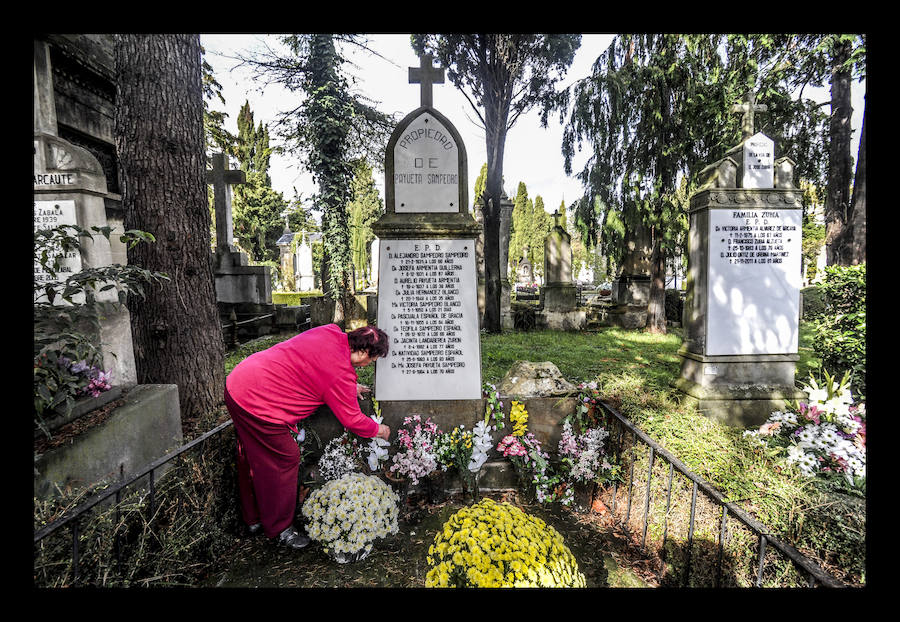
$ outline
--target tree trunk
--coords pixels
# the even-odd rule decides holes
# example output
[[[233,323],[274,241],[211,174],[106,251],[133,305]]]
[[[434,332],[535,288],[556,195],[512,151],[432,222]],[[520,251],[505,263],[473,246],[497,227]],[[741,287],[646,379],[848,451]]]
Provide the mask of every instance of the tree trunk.
[[[851,73],[847,63],[851,50],[851,42],[836,42],[832,60],[831,103],[829,158],[825,208],[826,232],[826,260],[828,265],[846,265],[845,240],[844,229],[850,225],[850,185],[852,173],[850,148],[851,140]]]
[[[651,278],[647,315],[646,331],[655,334],[666,334],[665,293],[665,277],[666,273],[665,258],[658,232],[652,231]]]
[[[146,292],[146,298],[129,300],[138,382],[177,384],[183,421],[193,420],[215,410],[222,404],[224,387],[224,347],[217,309],[210,246],[211,216],[208,208],[199,35],[125,35],[116,38],[117,100],[115,119],[116,148],[119,157],[125,229],[138,229],[155,235],[156,243],[139,245],[127,251],[128,262],[151,271],[165,272],[171,280]]]
[[[483,214],[484,237],[485,305],[483,328],[492,334],[501,332],[501,301],[500,230],[500,216],[502,195],[503,163],[508,113],[508,103],[504,104],[501,98],[494,95],[490,95],[485,98],[485,113],[487,172],[485,188],[486,199]]]
[[[851,226],[852,238],[849,242],[849,264],[858,265],[866,262],[866,126],[866,103],[864,107],[857,162],[853,190]]]

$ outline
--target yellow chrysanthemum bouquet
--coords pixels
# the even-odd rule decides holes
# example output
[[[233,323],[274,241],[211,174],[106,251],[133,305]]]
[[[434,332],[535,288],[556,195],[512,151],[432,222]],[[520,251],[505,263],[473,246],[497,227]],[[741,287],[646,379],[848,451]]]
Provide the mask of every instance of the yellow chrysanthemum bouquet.
[[[361,559],[369,553],[375,540],[398,532],[399,497],[380,478],[359,473],[349,473],[340,478],[329,481],[312,493],[302,506],[302,513],[308,522],[306,530],[310,538],[321,543],[324,551],[342,563]]]
[[[576,560],[558,532],[539,518],[528,515],[520,509],[507,503],[498,503],[490,499],[485,499],[477,504],[463,508],[450,517],[437,534],[427,556],[429,567],[426,577],[426,587],[585,587],[585,577],[579,570]]]

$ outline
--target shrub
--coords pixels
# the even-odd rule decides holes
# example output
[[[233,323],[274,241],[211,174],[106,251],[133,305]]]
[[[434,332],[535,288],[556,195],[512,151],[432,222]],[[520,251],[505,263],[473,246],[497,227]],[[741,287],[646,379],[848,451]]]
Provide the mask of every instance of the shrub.
[[[304,299],[314,297],[322,296],[322,292],[320,291],[299,292],[283,291],[274,291],[272,294],[272,299],[274,304],[285,304],[289,306],[297,306],[303,304]]]
[[[859,394],[864,396],[866,391],[866,265],[862,264],[858,266],[830,266],[825,268],[826,276],[822,287],[825,298],[825,313],[816,323],[816,337],[813,343],[813,347],[816,353],[822,360],[822,368],[831,370],[837,377],[848,371],[853,375],[852,382]]]
[[[822,288],[818,285],[814,285],[801,290],[802,300],[801,319],[811,321],[821,318],[826,313],[826,307],[825,294]]]

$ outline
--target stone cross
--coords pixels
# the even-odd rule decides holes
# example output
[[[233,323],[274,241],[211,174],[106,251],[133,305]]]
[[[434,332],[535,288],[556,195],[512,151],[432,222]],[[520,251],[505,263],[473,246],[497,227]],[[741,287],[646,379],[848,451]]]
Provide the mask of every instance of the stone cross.
[[[754,135],[754,112],[767,112],[767,106],[763,104],[756,104],[755,95],[751,88],[747,94],[747,101],[745,102],[733,105],[731,111],[736,113],[738,112],[743,113],[742,120],[742,141]]]
[[[557,209],[552,215],[554,222],[554,227],[565,229],[565,225],[561,222],[563,217]]]
[[[414,67],[409,67],[409,84],[421,84],[421,106],[433,107],[433,101],[432,88],[433,84],[444,84],[444,68],[432,67],[433,56],[429,54],[420,56],[420,65],[418,68]]]
[[[207,183],[214,186],[214,204],[216,224],[216,251],[225,250],[231,251],[235,250],[232,246],[233,240],[232,201],[231,185],[242,184],[246,182],[245,172],[241,170],[226,169],[225,155],[221,153],[212,155],[212,169],[206,171]]]

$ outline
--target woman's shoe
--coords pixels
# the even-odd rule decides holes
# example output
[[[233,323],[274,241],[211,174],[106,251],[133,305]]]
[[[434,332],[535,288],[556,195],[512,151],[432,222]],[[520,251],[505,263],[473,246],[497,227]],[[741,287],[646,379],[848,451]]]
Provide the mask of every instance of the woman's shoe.
[[[306,547],[310,542],[310,538],[307,536],[298,532],[293,526],[289,527],[279,534],[277,541],[279,545],[283,545],[293,549],[300,549]]]

